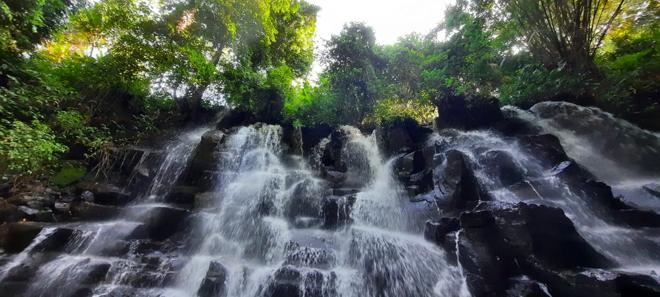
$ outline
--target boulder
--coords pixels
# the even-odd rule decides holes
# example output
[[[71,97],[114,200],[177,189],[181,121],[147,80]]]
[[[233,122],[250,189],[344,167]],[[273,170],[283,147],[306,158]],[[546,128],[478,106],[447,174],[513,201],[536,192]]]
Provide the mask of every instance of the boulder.
[[[182,176],[182,180],[185,185],[200,187],[200,192],[211,188],[214,175],[220,156],[220,152],[219,148],[227,138],[223,132],[216,130],[210,130],[202,136],[199,144],[193,153],[187,168]]]
[[[323,198],[321,212],[323,219],[323,227],[331,229],[342,226],[351,222],[350,214],[352,206],[356,200],[356,195],[349,195],[347,196],[328,196]]]
[[[459,151],[455,150],[451,150],[445,153],[445,160],[442,164],[438,165],[434,171],[433,180],[435,185],[436,203],[440,209],[450,214],[471,209],[477,205],[479,201],[487,201],[492,200],[487,192],[479,182],[473,171],[470,167],[467,157]]]
[[[264,297],[301,297],[303,296],[301,288],[302,276],[301,272],[293,266],[284,266],[275,271],[268,286],[265,290]]]
[[[6,252],[11,253],[18,253],[25,249],[43,229],[41,225],[33,223],[22,222],[20,223],[9,223],[0,225],[0,248]]]
[[[564,214],[561,209],[521,203],[514,205],[483,203],[474,211],[464,212],[460,217],[461,230],[459,234],[459,261],[464,269],[468,286],[473,294],[481,296],[496,295],[503,295],[508,288],[508,279],[520,275],[530,275],[544,283],[548,283],[549,279],[539,272],[539,267],[549,271],[577,271],[586,267],[599,268],[613,267],[613,263],[598,252],[579,235],[572,223]]]
[[[175,204],[182,205],[191,206],[195,204],[195,198],[199,190],[197,187],[189,186],[176,186],[170,191],[165,198],[165,202]]]
[[[435,102],[438,109],[439,116],[436,121],[436,125],[438,129],[447,128],[453,128],[469,130],[490,126],[503,119],[499,104],[499,99],[492,97],[471,96],[455,95],[448,95]]]
[[[74,234],[79,233],[79,231],[67,228],[56,228],[51,232],[47,233],[45,237],[33,247],[32,251],[33,253],[38,252],[59,252],[63,251],[67,244]]]
[[[205,276],[197,293],[199,297],[223,297],[227,294],[226,290],[227,270],[223,265],[216,261],[212,261],[209,263],[209,267]]]
[[[27,217],[28,216],[15,205],[7,202],[3,200],[0,200],[0,223],[11,222],[17,222]]]
[[[495,150],[490,150],[480,155],[479,161],[484,170],[487,175],[499,181],[501,186],[509,186],[524,181],[524,171],[516,163],[511,155],[505,151]]]
[[[421,126],[415,121],[411,119],[403,119],[385,123],[377,127],[376,133],[379,144],[383,151],[387,155],[391,155],[404,152],[408,152],[420,146],[433,131],[430,128]]]
[[[426,221],[425,225],[424,234],[425,239],[439,244],[444,241],[447,234],[460,230],[460,221],[456,218],[444,217],[437,220],[430,220]]]
[[[79,192],[82,193],[85,198],[90,199],[89,193],[93,193],[93,202],[97,204],[119,206],[123,206],[130,202],[134,198],[131,194],[120,187],[112,184],[99,182],[87,181],[85,182],[78,183],[77,187]]]
[[[117,216],[121,213],[121,208],[115,206],[103,205],[85,202],[79,202],[71,205],[71,212],[72,216],[78,219],[83,220],[105,220],[113,218]]]
[[[155,207],[148,210],[144,216],[141,219],[148,234],[149,238],[156,240],[164,240],[181,229],[184,225],[183,223],[189,214],[189,211],[183,209],[171,207]]]
[[[316,186],[313,181],[308,179],[293,185],[291,191],[291,198],[285,207],[284,215],[291,220],[293,220],[297,217],[318,217],[321,212],[320,200],[318,198],[322,193]]]
[[[313,126],[307,126],[301,127],[302,148],[304,153],[311,152],[312,148],[318,144],[322,139],[327,137],[331,134],[333,130],[332,126],[325,124],[321,124]]]
[[[544,134],[540,135],[532,135],[520,137],[518,139],[518,143],[521,150],[528,155],[533,156],[537,159],[547,168],[551,168],[560,164],[561,162],[570,160],[566,154],[559,140],[556,136],[549,134]]]

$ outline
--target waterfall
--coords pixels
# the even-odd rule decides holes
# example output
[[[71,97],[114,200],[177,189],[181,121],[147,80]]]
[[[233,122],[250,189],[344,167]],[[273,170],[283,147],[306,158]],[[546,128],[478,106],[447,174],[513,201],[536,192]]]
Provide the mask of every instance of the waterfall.
[[[30,263],[44,256],[34,258],[33,249],[49,236],[57,232],[71,234],[59,255],[40,265],[33,278],[35,279],[21,296],[32,297],[43,296],[62,297],[94,292],[94,295],[103,296],[106,290],[122,285],[132,277],[140,264],[131,258],[130,245],[127,258],[116,257],[127,245],[126,238],[133,234],[150,219],[151,211],[157,208],[169,207],[162,203],[154,204],[149,201],[161,199],[172,187],[185,168],[187,161],[206,129],[198,129],[183,134],[165,147],[166,155],[146,191],[143,199],[139,199],[122,211],[115,220],[106,222],[84,223],[73,223],[57,228],[44,228],[31,245],[2,268],[2,272],[9,272],[16,267],[35,265]],[[87,286],[106,278],[106,283],[97,288]]]
[[[544,133],[549,133],[558,137],[567,153],[601,179],[613,186],[624,185],[628,183],[647,183],[660,181],[660,150],[660,135],[640,128],[624,120],[616,118],[611,114],[594,107],[585,107],[565,102],[544,102],[534,105],[528,112],[509,106],[504,107],[505,112],[510,112],[516,117],[541,128]]]
[[[558,168],[545,168],[538,156],[531,155],[521,148],[519,142],[512,138],[507,138],[490,131],[466,131],[445,130],[432,136],[429,142],[445,151],[458,150],[468,157],[470,164],[480,184],[484,185],[495,200],[507,203],[524,201],[529,203],[546,205],[561,208],[583,237],[601,253],[618,263],[619,269],[655,275],[660,271],[660,256],[656,253],[660,248],[660,237],[651,230],[634,229],[614,224],[609,216],[603,213],[591,202],[581,198],[581,194],[570,187],[566,180],[555,174],[569,164],[562,163]],[[492,172],[493,165],[488,163],[489,155],[495,153],[510,156],[514,168],[507,170],[520,172],[526,184],[530,186],[533,194],[512,190],[511,186],[502,183],[502,172]],[[567,154],[588,166],[589,162],[578,155],[572,155],[576,151],[568,149]],[[589,143],[588,139],[573,135],[576,143]],[[601,151],[595,150],[594,154],[598,155]],[[530,123],[539,123],[530,119]],[[567,139],[560,137],[563,143]],[[530,116],[523,114],[524,118]]]
[[[417,234],[408,233],[406,216],[400,206],[405,199],[392,175],[391,163],[382,159],[373,135],[366,137],[353,127],[341,127],[349,139],[342,149],[342,154],[348,161],[347,175],[366,183],[357,193],[351,217],[353,223],[345,228],[325,229],[314,219],[321,214],[321,198],[331,192],[327,184],[316,178],[305,163],[300,161],[285,165],[280,140],[282,132],[280,126],[257,125],[241,128],[233,134],[221,149],[223,156],[218,168],[220,172],[215,191],[218,208],[209,208],[201,216],[199,227],[205,238],[181,271],[175,289],[170,292],[174,296],[195,296],[202,290],[205,277],[220,263],[228,274],[224,290],[227,296],[267,296],[289,292],[287,296],[325,296],[329,297],[378,296],[456,296],[462,285],[462,278],[456,268],[446,263],[443,251]]]

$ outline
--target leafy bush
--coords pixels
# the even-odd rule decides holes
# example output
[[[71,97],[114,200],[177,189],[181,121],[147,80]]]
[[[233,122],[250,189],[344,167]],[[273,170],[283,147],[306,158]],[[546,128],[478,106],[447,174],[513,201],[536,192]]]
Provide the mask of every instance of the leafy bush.
[[[58,155],[68,150],[66,146],[56,141],[56,138],[51,129],[45,124],[35,119],[30,125],[19,121],[14,121],[11,128],[6,130],[0,130],[0,159],[2,164],[6,164],[6,168],[0,168],[0,171],[6,170],[9,173],[21,175],[35,175],[49,168],[57,159]]]
[[[437,111],[435,106],[429,102],[427,102],[420,100],[408,100],[393,98],[382,100],[376,105],[373,113],[365,119],[365,124],[380,124],[406,118],[412,119],[421,124],[427,124],[432,123],[433,119],[437,116]]]
[[[564,69],[564,65],[559,65],[559,67],[552,69],[548,69],[541,65],[527,65],[516,71],[514,77],[500,88],[500,98],[503,103],[508,104],[528,107],[538,102],[552,100],[574,101],[589,96],[591,93],[595,84],[587,74],[579,73],[570,73]]]

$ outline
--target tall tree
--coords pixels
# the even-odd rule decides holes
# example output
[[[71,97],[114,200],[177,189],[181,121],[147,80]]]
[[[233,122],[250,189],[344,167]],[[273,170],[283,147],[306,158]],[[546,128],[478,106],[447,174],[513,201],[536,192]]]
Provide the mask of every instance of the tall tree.
[[[573,70],[590,72],[596,74],[598,71],[594,63],[594,58],[605,37],[621,10],[625,0],[512,0],[503,2],[514,19],[518,21],[523,32],[527,39],[528,47],[537,58],[548,64],[556,64],[563,62]]]
[[[337,106],[340,122],[349,123],[357,123],[370,113],[378,98],[379,86],[378,74],[384,66],[381,58],[377,56],[376,51],[375,34],[371,28],[362,23],[352,23],[345,26],[339,35],[333,36],[329,42],[325,60],[330,83],[337,95]]]

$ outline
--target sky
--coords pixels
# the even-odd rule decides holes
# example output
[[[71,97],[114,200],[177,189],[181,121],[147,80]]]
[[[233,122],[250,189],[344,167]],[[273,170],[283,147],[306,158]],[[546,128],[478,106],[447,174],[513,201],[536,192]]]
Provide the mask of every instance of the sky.
[[[321,7],[317,17],[317,32],[316,41],[320,42],[328,39],[333,35],[339,34],[344,24],[353,21],[364,22],[375,30],[377,44],[394,44],[398,38],[412,32],[427,33],[441,21],[446,7],[453,0],[308,0],[306,1]]]
[[[315,42],[318,51],[332,35],[339,35],[345,23],[354,22],[362,22],[373,28],[376,36],[376,42],[380,44],[393,44],[401,37],[413,32],[427,33],[442,21],[446,7],[455,1],[451,0],[306,0],[322,9],[317,13],[317,24]],[[316,80],[323,67],[317,57],[309,77],[312,81]]]

